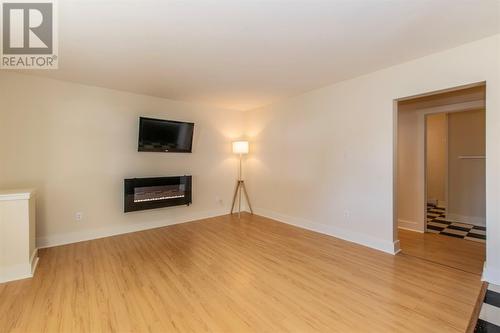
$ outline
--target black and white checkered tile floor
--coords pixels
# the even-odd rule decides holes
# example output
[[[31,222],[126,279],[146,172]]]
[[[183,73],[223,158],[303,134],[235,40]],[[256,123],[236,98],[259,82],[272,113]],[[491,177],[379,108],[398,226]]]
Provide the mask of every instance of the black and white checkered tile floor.
[[[464,239],[484,243],[486,240],[486,228],[469,224],[455,222],[453,221],[447,220],[444,208],[428,204],[427,209],[427,232],[435,233],[452,237]]]
[[[500,333],[500,287],[495,285],[489,284],[481,309],[478,321],[474,333]]]

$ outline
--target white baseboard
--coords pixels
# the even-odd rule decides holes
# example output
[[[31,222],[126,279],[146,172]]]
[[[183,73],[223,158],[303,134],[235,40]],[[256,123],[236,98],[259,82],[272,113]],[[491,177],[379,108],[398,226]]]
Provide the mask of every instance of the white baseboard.
[[[424,231],[413,229],[400,226],[398,226],[398,230],[399,229],[405,230],[413,232],[422,233],[422,234],[425,233]]]
[[[35,271],[38,263],[38,249],[35,249],[31,255],[29,263],[12,265],[5,267],[0,268],[0,283],[3,283],[33,277]]]
[[[436,206],[445,208],[446,206],[446,201],[442,200],[440,200],[433,198],[428,198],[427,201],[428,204],[436,205]]]
[[[420,224],[418,222],[401,219],[398,219],[398,228],[406,230],[415,231],[415,232],[424,233],[424,231]]]
[[[104,228],[94,229],[61,234],[58,234],[37,238],[37,244],[38,248],[44,248],[57,246],[113,236],[156,228],[208,218],[224,215],[228,214],[227,208],[223,208],[215,210],[209,211],[198,212],[163,220],[141,223],[132,224],[116,225]]]
[[[393,249],[394,252],[390,254],[394,254],[394,255],[399,253],[400,251],[401,253],[400,242],[401,241],[397,240],[393,242],[394,246],[393,244],[394,251]]]
[[[451,213],[447,213],[446,215],[446,219],[452,221],[480,226],[486,226],[486,220],[484,217],[466,216],[458,214]]]
[[[378,239],[368,235],[341,228],[334,226],[319,224],[300,218],[293,217],[283,214],[265,209],[255,208],[253,213],[301,228],[310,230],[328,235],[365,246],[394,255],[400,251],[399,244],[399,240],[392,242]]]
[[[433,205],[437,205],[438,201],[438,199],[432,198],[427,198],[427,203]]]
[[[38,265],[39,260],[38,253],[38,248],[36,248],[33,252],[30,259],[31,273],[31,277],[33,277],[35,273],[36,269]]]
[[[0,283],[23,279],[32,277],[31,266],[31,264],[27,263],[29,264],[19,264],[7,266],[0,269]]]
[[[496,285],[500,285],[500,269],[489,267],[488,266],[486,261],[484,265],[482,277],[482,280]]]

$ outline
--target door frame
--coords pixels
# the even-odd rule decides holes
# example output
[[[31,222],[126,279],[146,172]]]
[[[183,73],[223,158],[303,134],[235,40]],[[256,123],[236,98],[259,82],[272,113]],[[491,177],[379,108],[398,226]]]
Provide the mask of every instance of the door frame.
[[[420,227],[420,232],[425,232],[426,225],[427,199],[426,152],[426,116],[430,114],[443,113],[449,113],[469,111],[480,109],[486,110],[486,100],[481,101],[465,102],[425,108],[419,109],[418,116],[418,149],[417,147],[418,160],[423,162],[418,164],[418,175],[417,180],[419,184],[423,184],[423,188],[419,197],[420,214],[417,222]],[[398,228],[398,138],[398,120],[400,111],[398,105],[399,102],[427,96],[429,96],[481,86],[486,86],[486,82],[483,81],[426,93],[393,99],[393,190],[393,231],[395,243],[399,243]],[[447,205],[449,200],[447,192],[448,184],[448,180],[446,180],[446,195]]]

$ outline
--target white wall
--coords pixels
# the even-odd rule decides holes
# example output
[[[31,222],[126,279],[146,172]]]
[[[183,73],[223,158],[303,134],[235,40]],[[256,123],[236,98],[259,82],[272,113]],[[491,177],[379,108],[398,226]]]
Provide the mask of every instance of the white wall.
[[[398,142],[397,147],[398,151],[397,170],[397,210],[398,226],[407,229],[424,232],[425,226],[424,221],[425,217],[424,206],[424,180],[418,181],[420,176],[423,172],[424,163],[423,159],[424,149],[424,116],[417,111],[400,111],[398,114],[397,134]]]
[[[0,77],[0,188],[36,188],[38,192],[37,201],[37,225],[38,247],[92,238],[228,213],[237,171],[237,158],[231,154],[230,141],[242,135],[243,117],[241,112],[213,108],[99,88],[11,73],[1,72]],[[123,214],[123,179],[133,177],[163,176],[193,174],[193,205]],[[192,154],[160,153],[137,153],[138,125],[138,116],[146,116],[195,122],[195,135]],[[80,222],[75,221],[75,212],[83,212],[85,218]],[[216,202],[216,195],[223,199],[223,203]]]
[[[446,206],[447,152],[447,115],[443,113],[430,115],[426,116],[426,168],[427,202],[432,201],[442,206]]]
[[[237,160],[230,152],[230,141],[241,135],[242,117],[240,113],[110,90],[2,72],[0,76],[0,188],[17,187],[36,187],[39,193],[38,226],[39,246],[71,241],[220,214],[228,211],[237,168]],[[257,213],[347,239],[392,253],[398,248],[393,220],[395,208],[394,145],[396,123],[393,100],[400,98],[481,81],[487,81],[486,121],[487,179],[487,263],[485,275],[489,281],[500,284],[500,212],[498,207],[500,182],[500,70],[499,35],[310,92],[245,114],[245,124],[252,146],[245,168],[250,195]],[[123,214],[123,178],[191,173],[194,177],[194,202],[193,206]],[[137,119],[139,115],[193,121],[197,124],[193,155],[137,153]],[[74,222],[74,213],[84,211],[84,220],[80,223]],[[216,194],[223,198],[225,207],[215,202]]]
[[[488,232],[486,277],[491,281],[500,282],[500,213],[498,209],[500,177],[500,105],[499,94],[500,58],[499,45],[500,35],[488,38],[320,89],[259,109],[246,112],[247,133],[254,144],[253,153],[249,159],[248,184],[250,192],[259,194],[253,197],[256,212],[288,222],[332,234],[390,252],[395,251],[394,204],[394,161],[393,150],[395,126],[394,100],[400,98],[487,80],[487,216]]]
[[[461,112],[449,114],[448,119],[449,145],[448,149],[449,171],[449,201],[447,213],[451,219],[483,226],[485,225],[485,159],[463,159],[459,156],[485,156],[485,114],[484,110],[475,110],[477,111]]]

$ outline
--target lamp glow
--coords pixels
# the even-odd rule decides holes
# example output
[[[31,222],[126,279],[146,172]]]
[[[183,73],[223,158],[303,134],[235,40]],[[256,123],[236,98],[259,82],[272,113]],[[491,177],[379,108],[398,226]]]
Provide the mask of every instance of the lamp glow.
[[[238,154],[248,154],[249,150],[249,142],[247,141],[236,141],[232,143],[232,149],[233,153]]]

